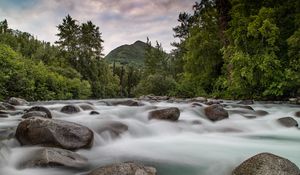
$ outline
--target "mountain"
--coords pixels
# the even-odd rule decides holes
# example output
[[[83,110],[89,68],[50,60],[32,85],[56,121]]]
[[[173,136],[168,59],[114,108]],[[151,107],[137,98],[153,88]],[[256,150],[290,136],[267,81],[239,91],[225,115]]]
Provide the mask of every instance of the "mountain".
[[[112,63],[114,62],[124,64],[129,64],[133,65],[140,66],[144,64],[145,56],[145,49],[147,45],[145,42],[140,41],[136,41],[136,42],[130,45],[123,45],[111,51],[105,58],[108,62]]]

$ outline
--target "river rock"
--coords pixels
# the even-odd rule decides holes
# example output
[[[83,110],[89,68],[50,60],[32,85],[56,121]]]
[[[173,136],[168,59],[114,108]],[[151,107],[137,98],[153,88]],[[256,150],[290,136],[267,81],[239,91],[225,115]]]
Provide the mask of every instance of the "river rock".
[[[207,102],[207,99],[204,97],[195,97],[197,98],[193,98],[188,101],[190,102],[194,102],[203,103]]]
[[[6,109],[2,109],[5,110],[16,110],[15,106],[14,106],[10,104],[5,102],[1,102],[0,105],[3,106],[1,107]]]
[[[162,96],[148,95],[143,95],[145,96],[141,96],[137,99],[147,101],[166,101],[170,99],[170,97],[166,96]]]
[[[262,110],[256,110],[255,113],[257,116],[264,116],[270,114],[266,111]]]
[[[23,145],[40,145],[54,147],[65,148],[63,149],[73,150],[81,148],[88,148],[92,146],[93,140],[93,132],[88,128],[84,126],[74,123],[61,120],[49,119],[38,117],[31,117],[19,123],[16,132],[16,137],[19,142]]]
[[[252,100],[243,100],[239,102],[236,104],[250,105],[254,104],[254,101]]]
[[[206,102],[203,104],[209,105],[220,104],[224,101],[218,100],[210,100]]]
[[[220,120],[227,119],[229,116],[228,112],[221,106],[223,105],[215,104],[210,106],[209,106],[205,108],[204,109],[205,114],[209,120],[214,121],[218,121]]]
[[[87,159],[80,155],[74,152],[63,149],[55,148],[43,148],[34,152],[33,156],[23,164],[23,167],[29,168],[32,167],[48,167],[59,166],[63,166],[71,168],[82,168],[86,166],[88,162]]]
[[[232,174],[233,175],[299,175],[300,171],[298,167],[293,163],[287,159],[268,153],[262,153],[257,155],[256,155],[245,161],[236,168],[234,170]]]
[[[295,116],[298,117],[300,117],[300,111],[296,111],[298,112],[295,112]]]
[[[94,110],[94,107],[92,105],[88,104],[79,104],[79,107],[83,110],[85,111],[90,110]]]
[[[127,125],[122,123],[123,122],[115,121],[105,121],[104,123],[103,121],[97,130],[98,133],[100,134],[104,132],[109,132],[110,135],[114,138],[118,137],[123,133],[127,131],[128,131],[128,127]]]
[[[95,169],[87,175],[156,175],[157,170],[153,167],[145,166],[140,164],[132,163],[119,163],[117,164],[109,165]]]
[[[46,117],[44,118],[52,118],[52,114],[50,110],[48,108],[41,106],[33,106],[35,107],[31,107],[31,108],[27,110],[27,112],[31,112],[35,111],[38,112],[42,112],[46,113]]]
[[[24,106],[29,104],[30,103],[25,100],[20,98],[12,97],[8,100],[8,102],[9,104],[17,106]]]
[[[5,128],[1,128],[0,131],[0,143],[1,141],[2,140],[14,138],[16,128],[12,127],[9,127]]]
[[[37,117],[48,118],[48,116],[45,112],[39,111],[31,111],[26,113],[21,117],[24,119],[32,117]]]
[[[298,123],[294,118],[290,117],[284,117],[277,120],[281,125],[282,125],[286,127],[298,127]]]
[[[0,110],[7,110],[7,109],[1,102],[0,105]]]
[[[64,106],[61,110],[61,112],[68,114],[72,114],[77,113],[81,111],[79,107],[76,105],[68,105]]]
[[[148,119],[150,120],[155,119],[162,120],[177,121],[179,118],[180,114],[180,110],[178,108],[174,107],[172,107],[164,109],[156,110],[149,112]]]
[[[0,118],[8,118],[9,117],[8,114],[0,114]]]
[[[99,115],[100,113],[96,111],[92,111],[91,110],[90,115]]]
[[[144,105],[140,102],[135,100],[128,99],[130,100],[122,100],[112,101],[108,103],[108,105],[115,106],[119,105],[130,106],[142,106]]]

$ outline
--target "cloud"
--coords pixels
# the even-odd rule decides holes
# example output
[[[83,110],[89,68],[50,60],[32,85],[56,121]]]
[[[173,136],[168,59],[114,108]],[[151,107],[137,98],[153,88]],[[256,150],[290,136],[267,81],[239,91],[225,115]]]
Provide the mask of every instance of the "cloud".
[[[104,41],[104,50],[106,54],[111,50],[123,44],[129,44],[139,40],[145,40],[148,35],[152,41],[159,40],[168,52],[171,48],[170,43],[174,41],[172,28],[176,26],[178,14],[183,11],[190,11],[195,0],[107,0],[0,0],[0,17],[7,18],[11,28],[22,30],[33,34],[42,40],[53,42],[57,40],[56,35],[57,31],[56,26],[61,23],[63,18],[68,14],[79,21],[84,22],[90,20],[100,27]]]

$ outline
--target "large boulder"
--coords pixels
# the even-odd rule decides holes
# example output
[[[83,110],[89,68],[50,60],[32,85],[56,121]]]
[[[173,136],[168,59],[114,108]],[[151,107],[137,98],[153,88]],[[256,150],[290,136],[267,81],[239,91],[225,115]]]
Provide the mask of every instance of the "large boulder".
[[[21,166],[24,167],[28,168],[33,167],[46,167],[63,166],[71,168],[81,168],[86,167],[88,163],[87,159],[80,155],[74,152],[63,149],[55,148],[43,148],[36,151],[34,151],[33,155]]]
[[[48,119],[39,117],[31,117],[19,123],[16,132],[16,137],[19,142],[23,145],[38,145],[54,147],[65,148],[63,149],[73,150],[81,148],[88,148],[92,146],[93,140],[93,132],[88,128],[84,126],[74,123],[61,120]]]
[[[36,112],[39,111],[37,112],[42,112],[46,113],[46,117],[44,118],[52,118],[52,114],[50,110],[48,108],[41,106],[33,106],[35,107],[32,107],[26,111],[29,112],[34,112],[32,111]]]
[[[174,107],[171,107],[169,108],[157,110],[154,110],[150,112],[149,111],[148,119],[150,120],[155,119],[162,120],[177,121],[179,118],[180,114],[180,110],[178,108]]]
[[[268,153],[261,153],[252,157],[245,161],[236,168],[234,170],[232,174],[233,175],[299,175],[300,171],[298,167],[293,163],[287,159]]]
[[[12,97],[8,100],[8,102],[9,104],[17,106],[22,106],[30,104],[28,103],[30,102],[28,102],[25,100],[20,98]]]
[[[284,118],[280,118],[276,120],[282,125],[286,127],[298,127],[298,123],[294,118],[290,117],[282,117]]]
[[[205,108],[204,109],[205,114],[209,120],[214,121],[218,121],[220,120],[227,119],[229,116],[228,112],[221,106],[223,105],[215,104],[210,106],[209,106]]]
[[[120,163],[118,164],[108,165],[94,170],[87,175],[156,175],[157,170],[153,167],[146,166],[134,163]]]
[[[61,112],[68,114],[72,114],[77,113],[81,111],[79,106],[75,105],[67,105],[63,107],[62,106]]]

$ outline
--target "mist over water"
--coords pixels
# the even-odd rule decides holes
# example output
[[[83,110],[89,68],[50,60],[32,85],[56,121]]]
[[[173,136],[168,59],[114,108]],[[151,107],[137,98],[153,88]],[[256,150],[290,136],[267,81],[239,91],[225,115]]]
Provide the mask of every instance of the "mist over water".
[[[156,167],[159,175],[230,175],[233,169],[246,159],[258,153],[265,152],[269,152],[281,156],[290,160],[300,167],[300,130],[297,128],[287,128],[279,124],[276,119],[289,116],[300,122],[300,118],[295,117],[295,112],[300,110],[299,106],[270,104],[255,104],[250,106],[257,110],[263,110],[270,113],[266,116],[248,119],[239,114],[230,114],[229,119],[216,122],[212,122],[206,119],[203,112],[203,107],[197,106],[193,106],[187,103],[168,103],[166,102],[154,103],[143,102],[147,105],[139,107],[117,106],[107,106],[103,103],[98,101],[91,101],[100,115],[89,115],[89,111],[82,111],[79,113],[70,115],[59,112],[59,109],[66,104],[63,100],[52,104],[40,104],[53,110],[53,118],[77,123],[88,127],[94,131],[94,146],[90,149],[81,149],[76,152],[88,158],[89,166],[82,170],[62,168],[34,168],[20,169],[20,164],[26,160],[38,146],[21,146],[16,139],[2,140],[0,144],[0,174],[11,175],[82,175],[97,167],[113,163],[131,161],[141,162],[147,165]],[[167,107],[178,107],[181,112],[180,117],[178,122],[171,122],[155,120],[148,121],[148,112],[156,108],[160,109]],[[97,133],[100,127],[115,121],[120,122],[128,126],[128,130],[116,138],[108,132]],[[21,115],[18,115],[0,119],[0,131],[8,130],[17,126],[20,121]],[[232,108],[225,108],[229,110]]]

